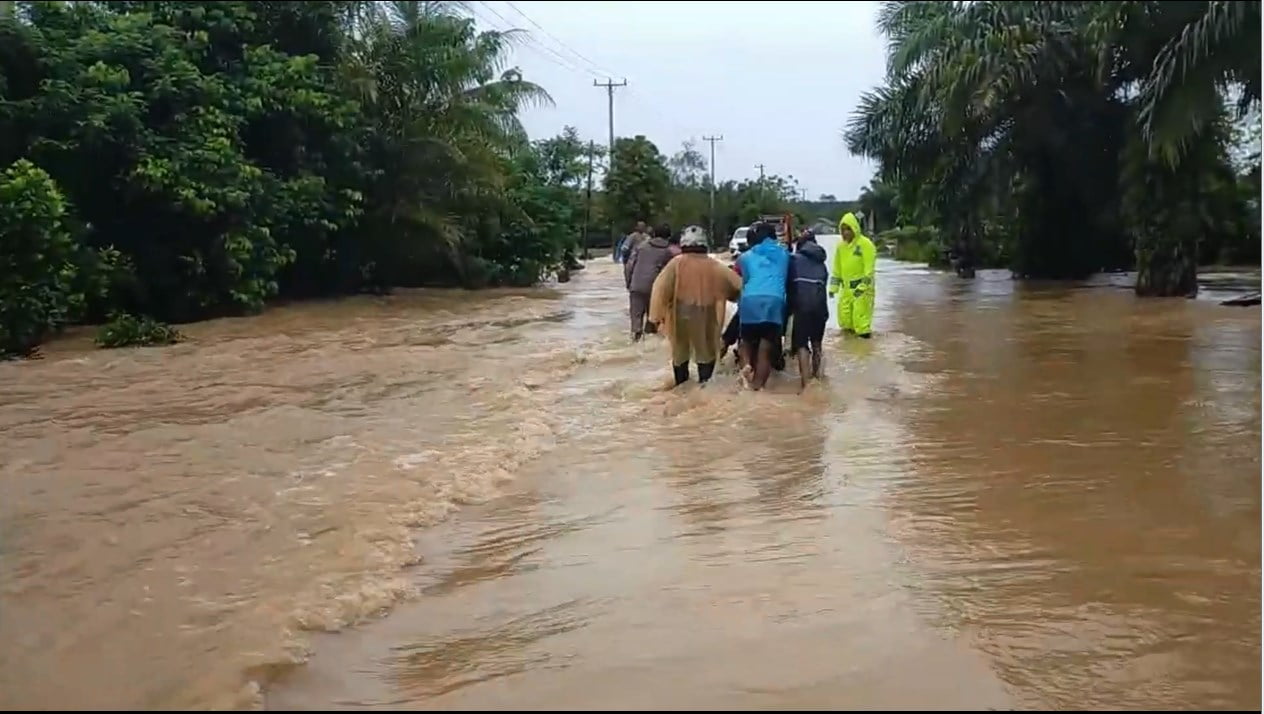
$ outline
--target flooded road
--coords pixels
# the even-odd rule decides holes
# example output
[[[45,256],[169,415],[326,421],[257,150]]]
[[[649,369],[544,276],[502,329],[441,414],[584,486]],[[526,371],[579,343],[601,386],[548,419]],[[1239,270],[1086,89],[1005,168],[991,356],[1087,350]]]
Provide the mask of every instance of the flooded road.
[[[190,344],[155,350],[87,351],[71,339],[37,362],[0,365],[0,699],[2,707],[531,708],[1260,708],[1260,311],[1184,300],[1140,300],[1118,289],[1023,286],[996,272],[968,282],[908,265],[880,262],[876,338],[868,343],[827,335],[826,381],[797,397],[792,374],[775,377],[768,393],[741,392],[730,364],[707,389],[662,390],[671,377],[662,343],[626,344],[626,304],[617,266],[600,260],[558,289],[487,293],[422,292],[274,309],[260,317],[189,326]]]

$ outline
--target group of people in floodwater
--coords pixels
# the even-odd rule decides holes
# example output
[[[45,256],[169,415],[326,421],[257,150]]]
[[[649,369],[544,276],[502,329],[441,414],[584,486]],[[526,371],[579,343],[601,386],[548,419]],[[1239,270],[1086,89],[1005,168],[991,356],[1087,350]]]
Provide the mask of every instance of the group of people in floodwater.
[[[840,245],[835,249],[831,267],[827,267],[827,254],[810,229],[779,241],[775,225],[760,221],[749,226],[748,245],[729,267],[711,257],[706,232],[694,225],[674,234],[669,224],[659,225],[650,236],[643,221],[615,248],[615,261],[621,261],[628,293],[632,340],[640,340],[647,333],[664,333],[671,346],[671,360],[676,387],[690,380],[689,362],[695,363],[699,382],[705,384],[712,377],[717,363],[736,345],[735,357],[745,383],[755,390],[763,388],[774,370],[784,371],[787,353],[797,359],[801,390],[821,374],[823,337],[828,319],[828,300],[837,296],[836,318],[841,331],[867,339],[872,335],[875,281],[876,248],[851,212],[839,220]],[[725,327],[728,302],[737,302],[737,311]],[[787,332],[791,338],[788,352],[783,348]]]

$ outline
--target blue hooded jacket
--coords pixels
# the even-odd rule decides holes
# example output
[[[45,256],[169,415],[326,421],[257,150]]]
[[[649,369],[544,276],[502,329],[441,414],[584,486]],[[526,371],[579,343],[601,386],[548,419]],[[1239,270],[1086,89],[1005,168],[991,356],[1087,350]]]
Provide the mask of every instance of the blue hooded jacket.
[[[740,256],[737,262],[743,279],[743,288],[739,303],[739,313],[742,324],[771,323],[779,325],[783,324],[786,302],[786,287],[790,256],[789,252],[774,239],[769,238],[762,241]]]

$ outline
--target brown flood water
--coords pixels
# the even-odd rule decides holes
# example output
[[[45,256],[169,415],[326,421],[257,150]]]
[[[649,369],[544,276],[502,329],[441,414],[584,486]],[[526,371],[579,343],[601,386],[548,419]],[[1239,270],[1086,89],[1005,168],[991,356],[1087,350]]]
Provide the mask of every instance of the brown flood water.
[[[421,292],[275,309],[260,317],[189,326],[190,343],[167,349],[93,352],[74,339],[54,346],[42,362],[0,364],[0,706],[7,708],[943,708],[1260,709],[1260,311],[1180,300],[1136,300],[1124,289],[1023,286],[991,272],[970,283],[903,264],[880,263],[877,339],[865,343],[827,336],[829,380],[796,397],[788,375],[760,394],[739,391],[731,365],[706,389],[661,390],[669,375],[662,343],[626,344],[626,304],[616,266],[601,260],[559,289],[488,293]]]

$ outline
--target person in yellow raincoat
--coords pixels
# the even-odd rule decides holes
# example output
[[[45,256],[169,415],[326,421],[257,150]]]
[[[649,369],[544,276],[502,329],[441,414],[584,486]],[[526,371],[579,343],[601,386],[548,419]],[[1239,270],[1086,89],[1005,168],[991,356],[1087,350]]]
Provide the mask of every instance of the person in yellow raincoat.
[[[669,261],[654,281],[650,302],[650,320],[660,326],[660,331],[667,336],[671,346],[671,358],[676,386],[688,381],[690,360],[697,364],[699,382],[705,384],[712,377],[722,342],[721,335],[728,301],[737,300],[743,284],[735,272],[707,254],[707,236],[700,227],[692,226],[683,232],[681,240],[682,253]]]
[[[876,250],[871,240],[862,233],[859,223],[854,214],[849,212],[842,217],[839,224],[839,230],[842,239],[835,249],[830,277],[830,296],[838,295],[837,316],[839,328],[867,339],[871,337],[874,301]]]

